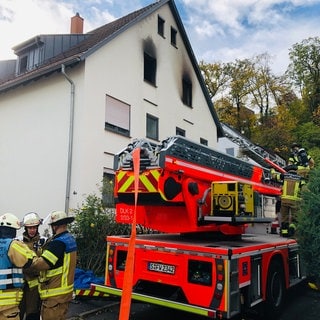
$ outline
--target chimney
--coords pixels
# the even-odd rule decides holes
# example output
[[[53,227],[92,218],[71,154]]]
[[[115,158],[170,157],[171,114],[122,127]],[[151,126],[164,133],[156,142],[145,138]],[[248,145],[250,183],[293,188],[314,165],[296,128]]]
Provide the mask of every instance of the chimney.
[[[78,14],[77,12],[75,16],[71,18],[71,24],[70,33],[73,34],[82,34],[83,32],[83,21],[84,19],[80,17],[79,12]]]

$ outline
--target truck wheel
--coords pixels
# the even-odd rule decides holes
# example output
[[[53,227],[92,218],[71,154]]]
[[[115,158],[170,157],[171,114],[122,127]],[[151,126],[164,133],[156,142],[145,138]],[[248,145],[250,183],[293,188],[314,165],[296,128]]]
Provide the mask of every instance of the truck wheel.
[[[273,317],[277,316],[281,313],[285,300],[285,295],[286,291],[284,278],[284,274],[283,265],[278,261],[272,261],[269,267],[267,279],[267,288],[265,306],[265,313],[270,320],[272,316]]]

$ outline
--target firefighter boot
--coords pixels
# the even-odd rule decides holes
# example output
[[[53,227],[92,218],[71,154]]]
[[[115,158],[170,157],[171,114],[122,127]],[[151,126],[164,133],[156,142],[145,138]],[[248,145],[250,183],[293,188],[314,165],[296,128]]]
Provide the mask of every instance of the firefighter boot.
[[[283,223],[282,222],[281,227],[280,233],[282,237],[289,237],[289,224],[287,223]]]
[[[296,227],[294,223],[291,223],[289,226],[288,232],[288,236],[290,237],[294,237],[296,229]]]

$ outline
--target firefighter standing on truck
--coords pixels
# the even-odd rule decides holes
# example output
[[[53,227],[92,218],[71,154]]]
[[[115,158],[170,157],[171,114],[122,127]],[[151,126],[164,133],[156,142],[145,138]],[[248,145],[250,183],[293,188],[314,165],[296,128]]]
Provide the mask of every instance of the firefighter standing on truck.
[[[294,236],[295,231],[296,227],[295,225],[298,212],[301,200],[300,195],[301,189],[306,183],[305,178],[301,176],[294,170],[289,166],[288,172],[283,174],[282,175],[283,183],[282,187],[281,204],[280,211],[281,223],[280,225],[281,235],[285,237],[289,237]]]
[[[39,282],[39,293],[42,301],[41,310],[41,314],[42,320],[62,320],[66,319],[69,303],[72,299],[73,295],[73,287],[76,263],[77,248],[75,238],[67,231],[67,224],[73,221],[75,217],[68,217],[66,213],[62,211],[55,211],[51,213],[49,225],[51,225],[53,235],[44,245],[41,256],[34,258],[30,270],[40,271]]]
[[[31,272],[27,269],[28,270],[24,270],[24,274],[25,282],[23,290],[23,298],[20,304],[20,320],[40,320],[40,308],[41,302],[38,290],[38,280],[39,272]],[[42,252],[41,249],[45,242],[47,238],[40,236],[39,231],[38,230],[43,221],[36,212],[30,212],[25,215],[22,222],[22,226],[24,226],[25,230],[22,236],[22,241],[32,250],[39,256],[40,256]],[[24,314],[26,316],[24,319]]]
[[[288,160],[288,165],[296,165],[297,167],[297,174],[307,179],[310,169],[314,168],[315,163],[314,162],[313,158],[307,153],[305,149],[301,147],[301,145],[297,143],[293,143],[291,149],[292,152]]]
[[[19,320],[19,304],[23,295],[23,272],[22,268],[31,265],[35,253],[31,250],[21,241],[15,239],[17,230],[20,229],[20,221],[16,216],[10,213],[6,213],[0,216],[0,320],[10,319],[15,320]]]

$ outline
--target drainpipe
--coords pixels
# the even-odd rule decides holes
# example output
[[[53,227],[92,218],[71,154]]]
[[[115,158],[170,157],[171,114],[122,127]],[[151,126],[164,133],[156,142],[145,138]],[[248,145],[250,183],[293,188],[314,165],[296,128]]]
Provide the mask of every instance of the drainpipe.
[[[65,211],[68,215],[69,207],[70,196],[71,182],[72,158],[73,147],[74,115],[74,105],[75,87],[74,83],[70,78],[65,72],[65,66],[63,63],[61,66],[61,72],[65,77],[70,84],[71,85],[70,98],[70,107],[69,128],[69,136],[68,155],[67,176],[66,186],[65,203]]]

